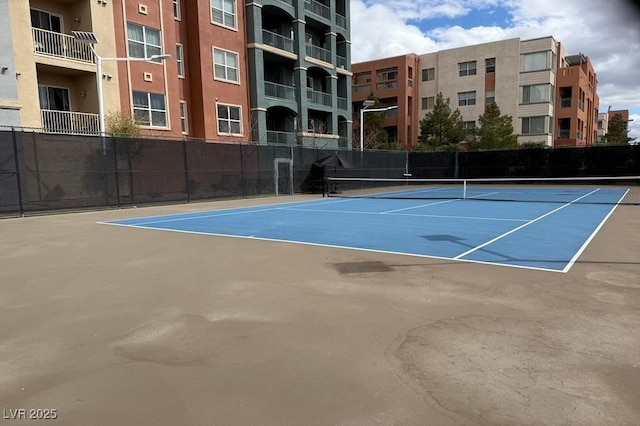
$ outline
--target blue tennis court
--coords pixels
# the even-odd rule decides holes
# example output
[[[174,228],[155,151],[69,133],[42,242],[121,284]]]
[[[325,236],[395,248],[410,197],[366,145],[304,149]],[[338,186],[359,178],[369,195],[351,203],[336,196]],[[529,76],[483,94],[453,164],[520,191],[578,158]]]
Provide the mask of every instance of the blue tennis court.
[[[593,190],[571,193],[567,202],[519,202],[485,201],[479,197],[437,199],[364,197],[360,198],[322,198],[308,201],[111,221],[106,224],[150,229],[316,245],[516,267],[561,272],[567,272],[579,256],[615,209],[617,200],[622,199],[626,193],[622,188],[608,195],[613,198],[611,204],[580,202],[593,195]],[[566,190],[558,189],[562,196],[567,196]]]

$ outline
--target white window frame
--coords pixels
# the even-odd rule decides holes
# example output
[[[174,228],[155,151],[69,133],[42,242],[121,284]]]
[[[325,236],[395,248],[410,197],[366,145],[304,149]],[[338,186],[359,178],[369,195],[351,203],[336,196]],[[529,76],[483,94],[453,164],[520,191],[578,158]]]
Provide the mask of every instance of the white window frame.
[[[458,63],[459,67],[459,75],[460,77],[476,75],[477,73],[477,61],[466,61],[468,62],[464,62]]]
[[[237,0],[211,0],[210,3],[210,18],[212,24],[235,30],[237,30]],[[233,11],[225,10],[225,3],[230,1],[232,4]],[[221,14],[221,20],[217,21],[214,18],[214,13],[217,12]],[[229,25],[227,21],[231,19],[233,20],[233,25]],[[221,8],[216,4],[215,6],[214,3],[220,3]],[[232,17],[227,19],[228,16]]]
[[[534,116],[530,117],[521,117],[521,135],[532,135],[547,134],[548,132],[546,131],[547,127],[547,123],[546,116]],[[542,132],[531,132],[531,119],[542,119],[543,123]],[[525,119],[527,123],[526,130],[525,128]]]
[[[133,117],[136,122],[138,122],[136,119],[136,111],[146,111],[148,118],[148,125],[146,122],[138,123],[142,126],[146,127],[167,129],[169,125],[168,116],[168,112],[166,98],[166,94],[155,93],[140,91],[135,91],[135,90],[131,92],[131,104],[133,113]],[[147,98],[147,105],[143,108],[139,106],[135,106],[134,101],[134,93],[138,93],[145,94]],[[152,95],[157,96],[162,96],[164,105],[164,110],[152,108],[151,97]],[[164,125],[158,125],[153,123],[153,112],[158,113],[164,113],[165,121]]]
[[[243,136],[242,115],[242,107],[239,105],[220,103],[216,103],[216,115],[217,131],[218,135],[231,136]],[[239,113],[239,117],[237,120],[230,118],[231,109],[237,109]],[[226,108],[229,118],[221,118],[219,113],[221,107]],[[221,121],[226,122],[229,127],[230,132],[225,132],[221,131]],[[231,127],[232,123],[237,123],[239,127],[239,133],[232,132]]]
[[[39,107],[42,111],[42,106],[41,89],[47,89],[47,103],[50,107],[50,100],[49,96],[48,89],[57,89],[66,92],[68,110],[55,110],[50,108],[46,108],[43,110],[58,111],[62,111],[69,112],[73,111],[71,95],[71,91],[69,87],[42,84],[38,85],[38,89]]]
[[[468,91],[466,92],[458,92],[458,106],[471,106],[476,105],[476,92],[474,91]]]
[[[64,33],[64,19],[63,15],[53,12],[32,7],[30,7],[30,12],[31,14],[31,10],[41,13],[47,14],[48,16],[49,24],[51,28],[51,17],[55,17],[59,19],[60,27],[60,31],[59,35]],[[47,30],[43,28],[37,27],[33,27],[40,29],[44,31],[47,31],[56,32],[52,30]],[[29,20],[30,25],[32,25],[31,21],[31,17],[30,15]]]
[[[185,73],[184,52],[184,48],[182,44],[180,43],[176,43],[176,55],[177,69],[177,73],[179,78],[185,78]]]
[[[213,70],[213,74],[214,80],[222,81],[236,84],[240,84],[240,67],[239,60],[240,62],[239,53],[220,48],[214,46],[212,50]],[[226,64],[228,55],[235,55],[236,61],[236,67],[234,68]],[[225,63],[220,64],[216,63],[216,51],[224,53]],[[216,74],[216,67],[223,67],[225,72],[225,77],[218,77]],[[230,69],[235,69],[236,76],[236,80],[229,79],[227,78],[229,73],[228,70]]]
[[[127,22],[127,49],[129,57],[142,58],[148,58],[155,54],[160,55],[163,53],[162,42],[162,32],[158,29],[133,22]],[[130,38],[129,31],[129,25],[140,27],[142,28],[143,40],[134,40]],[[160,42],[160,45],[154,45],[147,41],[147,31],[158,31],[158,38]],[[137,44],[143,46],[144,56],[134,56],[131,51],[131,43]],[[149,48],[157,49],[157,52],[149,52]],[[161,59],[157,59],[152,62],[161,63],[162,61]]]
[[[181,0],[172,0],[173,10],[174,19],[177,21],[181,21]]]
[[[182,100],[179,103],[180,120],[181,124],[181,128],[182,134],[188,134],[188,116],[187,105],[186,101]]]

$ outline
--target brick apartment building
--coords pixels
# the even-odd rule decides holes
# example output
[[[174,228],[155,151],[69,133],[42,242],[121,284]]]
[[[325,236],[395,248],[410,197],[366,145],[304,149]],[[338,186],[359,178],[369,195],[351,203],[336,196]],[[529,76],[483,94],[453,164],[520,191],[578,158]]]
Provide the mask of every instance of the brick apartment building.
[[[441,92],[445,98],[449,98],[452,109],[458,108],[468,129],[475,127],[488,102],[497,102],[502,114],[513,116],[513,126],[519,143],[541,142],[548,146],[570,145],[575,146],[588,146],[597,141],[597,119],[599,100],[596,92],[597,86],[596,74],[588,58],[582,54],[567,56],[561,43],[549,36],[530,40],[512,39],[446,50],[420,55],[410,55],[353,64],[353,112],[359,111],[363,100],[373,92],[385,105],[398,100],[399,117],[388,117],[384,124],[389,135],[408,147],[416,145],[419,135],[419,121],[433,108],[436,95]],[[393,75],[393,80],[381,82],[372,78]],[[417,78],[408,78],[410,73]],[[410,105],[417,105],[413,111]]]
[[[30,128],[62,133],[97,133],[99,129],[96,59],[89,45],[78,42],[71,34],[75,31],[92,32],[98,41],[94,49],[102,59],[103,104],[106,115],[117,111],[130,112],[147,133],[164,137],[199,138],[225,142],[249,141],[293,145],[350,146],[351,124],[351,94],[349,0],[259,0],[247,4],[233,0],[8,0],[6,15],[0,14],[0,28],[10,35],[3,43],[0,58],[5,64],[1,76],[5,90],[0,91],[0,125]],[[143,58],[171,54],[170,59],[147,61]]]

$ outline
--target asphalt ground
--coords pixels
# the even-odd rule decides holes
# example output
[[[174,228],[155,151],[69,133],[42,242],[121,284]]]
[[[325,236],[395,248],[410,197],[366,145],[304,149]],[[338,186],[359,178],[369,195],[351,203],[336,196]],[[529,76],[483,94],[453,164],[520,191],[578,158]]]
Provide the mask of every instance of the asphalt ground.
[[[98,223],[129,218],[312,199],[297,196],[66,214],[0,220],[0,425],[54,424],[69,425],[366,425],[538,425],[543,424],[636,425],[640,420],[640,207],[619,205],[567,273],[563,273],[281,242],[108,226]]]

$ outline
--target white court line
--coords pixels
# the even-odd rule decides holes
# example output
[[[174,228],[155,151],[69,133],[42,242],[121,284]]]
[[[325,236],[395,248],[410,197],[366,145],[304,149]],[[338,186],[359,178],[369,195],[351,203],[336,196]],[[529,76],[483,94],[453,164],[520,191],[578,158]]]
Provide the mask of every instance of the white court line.
[[[573,265],[578,258],[586,248],[587,246],[599,231],[604,224],[619,205],[620,201],[622,201],[629,191],[629,188],[625,192],[607,215],[601,222],[598,226],[592,233],[582,246],[576,253],[573,257],[565,267],[562,272],[567,272]]]
[[[395,213],[400,211],[404,211],[408,210],[413,209],[424,207],[441,204],[448,203],[455,201],[459,201],[461,199],[453,199],[449,200],[446,200],[437,202],[433,202],[425,204],[421,204],[421,205],[404,208],[380,212],[379,214],[386,214]]]
[[[573,204],[581,199],[586,197],[598,191],[601,188],[598,188],[576,199],[553,210],[511,230],[497,237],[463,253],[453,258],[455,259],[459,259],[480,249],[495,242],[536,222],[564,208]]]
[[[454,260],[460,262],[501,266],[523,269],[529,269],[550,272],[561,272],[560,270],[509,264],[496,262],[470,260],[468,259],[459,259],[430,255],[385,250],[361,248],[357,247],[318,243],[293,240],[280,239],[261,237],[226,234],[183,230],[151,227],[104,222],[103,224],[115,226],[119,226],[149,230],[166,231],[189,234],[203,235],[244,239],[299,244],[312,246],[354,250],[387,254],[408,256],[441,260],[448,261]]]
[[[525,222],[530,219],[497,218],[485,217],[459,216],[443,215],[419,214],[391,213],[390,216],[398,216],[423,217],[453,219],[464,219],[498,221],[504,221]],[[317,212],[341,214],[346,213],[346,214],[377,215],[386,214],[386,212],[372,212],[360,211],[338,210],[312,209],[307,209],[291,207],[283,208],[281,210],[301,211],[308,212]]]

